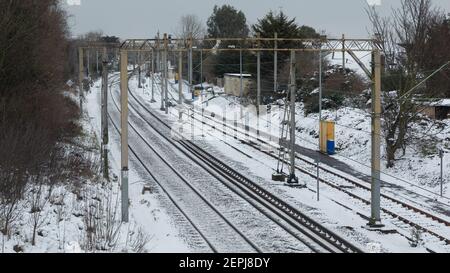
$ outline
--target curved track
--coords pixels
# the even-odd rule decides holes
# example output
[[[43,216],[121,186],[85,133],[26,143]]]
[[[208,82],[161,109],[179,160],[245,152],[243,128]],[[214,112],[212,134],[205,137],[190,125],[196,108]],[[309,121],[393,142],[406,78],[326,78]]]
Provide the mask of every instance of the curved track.
[[[388,194],[381,193],[383,207],[381,209],[383,213],[411,227],[413,227],[439,239],[446,244],[450,244],[450,239],[439,231],[436,227],[427,223],[427,219],[434,221],[437,226],[442,225],[446,227],[450,226],[449,221],[437,215],[412,204],[415,201],[408,202],[392,196]],[[365,181],[369,186],[343,175],[337,172],[326,168],[320,167],[321,171],[333,177],[333,179],[319,179],[322,183],[330,187],[346,194],[352,198],[358,200],[366,205],[370,205],[370,199],[366,196],[371,192],[370,183]],[[204,121],[194,117],[193,118],[201,123],[220,131],[224,134],[229,134],[225,131],[218,129],[221,126],[231,130],[235,134],[243,135],[245,137],[239,138],[241,142],[273,158],[278,158],[274,154],[263,149],[261,149],[261,145],[270,146],[275,149],[279,149],[261,138],[249,135],[248,132],[243,132],[237,128],[233,128],[228,124],[206,115],[198,111],[194,110],[199,116],[205,117],[220,126],[212,126]],[[309,165],[310,169],[300,166],[296,166],[296,169],[302,173],[312,178],[317,179],[317,174],[311,169],[316,168],[315,163],[297,156],[296,158]],[[349,186],[342,186],[342,184],[336,183],[336,179],[348,184]],[[253,139],[257,142],[249,141],[249,138]],[[441,203],[449,208],[447,204]],[[356,189],[351,189],[352,186]]]
[[[174,205],[198,233],[208,246],[214,252],[231,252],[235,251],[246,252],[262,252],[262,250],[257,246],[234,225],[183,176],[172,164],[167,161],[161,153],[154,149],[141,133],[137,129],[131,122],[129,125],[133,130],[129,133],[136,134],[141,143],[138,148],[129,145],[130,151],[146,171],[159,186]],[[167,169],[171,170],[159,176],[153,172],[145,162],[151,161],[162,163],[158,166],[162,169]],[[120,130],[114,120],[112,113],[108,113],[109,118],[115,129],[120,135]],[[197,220],[201,217],[205,217],[209,220],[201,223]],[[120,111],[113,95],[110,91],[114,105]],[[149,152],[157,156],[155,157],[149,157]],[[164,179],[164,177],[170,177],[170,179]],[[188,199],[189,202],[183,201]],[[221,234],[220,238],[217,234]]]
[[[132,92],[129,93],[135,102],[152,117],[151,122],[147,120],[149,116],[140,116],[144,121],[158,133],[181,152],[201,166],[233,192],[237,194],[243,199],[250,203],[268,218],[275,222],[288,233],[297,238],[316,252],[360,252],[361,250],[300,212],[257,185],[222,162],[219,161],[196,145],[187,141],[183,141],[176,143],[158,130],[155,126],[155,121],[160,124],[170,129],[170,127],[136,98]],[[139,116],[139,111],[130,104],[130,106]],[[282,226],[280,223],[280,219],[284,222]],[[301,237],[295,233],[302,233]]]

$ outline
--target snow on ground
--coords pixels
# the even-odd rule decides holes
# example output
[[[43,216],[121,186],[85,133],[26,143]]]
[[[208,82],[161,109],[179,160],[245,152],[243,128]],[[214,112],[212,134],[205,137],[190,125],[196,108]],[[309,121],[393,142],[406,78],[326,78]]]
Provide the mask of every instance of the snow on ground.
[[[389,182],[396,183],[400,181],[420,186],[437,194],[440,192],[440,159],[436,150],[429,152],[433,146],[444,147],[446,151],[450,153],[450,120],[445,120],[437,127],[433,121],[425,121],[412,127],[419,136],[423,134],[422,141],[409,144],[404,156],[400,152],[395,167],[390,169],[386,168],[384,139],[382,139],[382,180]],[[337,110],[325,110],[322,114],[325,119],[336,122],[336,146],[337,154],[332,157],[349,164],[359,172],[370,175],[371,149],[371,118],[369,111],[348,107],[344,107]],[[235,97],[224,95],[218,95],[214,97],[209,93],[203,98],[197,98],[194,102],[196,109],[205,108],[205,114],[215,113],[215,117],[220,120],[225,116],[230,123],[237,117],[239,127],[248,124],[254,132],[258,127],[261,132],[268,133],[267,137],[275,140],[280,134],[280,125],[284,115],[284,106],[273,106],[269,113],[265,107],[261,109],[260,120],[257,119],[256,110],[253,106],[244,107],[242,118],[239,102]],[[318,150],[319,124],[319,117],[317,113],[304,116],[303,103],[298,103],[296,111],[297,115],[297,143],[307,148]],[[450,172],[446,171],[450,169],[450,160],[445,159],[449,156],[445,154],[444,163],[444,195],[450,198],[450,190],[447,190],[450,179]],[[172,83],[173,90],[171,95],[174,99],[178,99],[177,90],[179,85]],[[185,99],[190,97],[186,83],[183,87],[183,95]],[[430,135],[435,138],[429,141]],[[159,97],[158,91],[155,96]],[[209,101],[205,102],[207,97]]]
[[[192,251],[180,235],[180,231],[176,228],[172,218],[168,214],[165,205],[161,204],[161,200],[154,194],[142,194],[143,186],[149,184],[148,177],[137,162],[132,159],[130,161],[129,183],[130,207],[130,222],[134,223],[140,227],[151,236],[152,240],[148,245],[148,252],[162,253],[173,252],[188,252]],[[100,94],[101,86],[99,82],[96,82],[94,88],[87,95],[87,111],[96,135],[100,142],[101,121]],[[116,176],[120,177],[120,137],[110,122],[110,165]]]
[[[368,207],[357,203],[320,185],[322,196],[320,203],[315,200],[315,181],[308,177],[300,176],[301,180],[307,182],[310,192],[287,188],[268,181],[276,165],[274,160],[263,156],[258,152],[229,138],[225,142],[217,140],[217,133],[204,126],[203,134],[214,134],[207,142],[195,139],[224,159],[249,173],[271,190],[277,192],[299,207],[306,206],[308,211],[325,222],[329,227],[354,238],[370,250],[370,248],[381,246],[381,251],[396,252],[424,252],[424,248],[411,248],[406,238],[411,238],[410,228],[395,228],[388,220],[386,228],[397,229],[397,234],[381,234],[367,231],[363,226],[368,222],[359,216],[369,217],[370,213]],[[335,111],[324,111],[323,115],[327,118],[337,122],[336,133],[336,142],[339,153],[332,157],[347,163],[358,172],[370,175],[370,115],[365,111],[346,107]],[[229,121],[237,117],[239,130],[247,124],[254,129],[259,125],[260,132],[275,141],[280,132],[279,125],[284,113],[284,108],[280,106],[273,106],[270,113],[262,113],[262,118],[257,122],[255,109],[244,109],[244,116],[240,119],[240,107],[235,98],[224,95],[214,97],[209,93],[203,98],[198,98],[193,104],[199,111],[203,107],[207,116],[214,112],[214,118],[221,120],[224,115]],[[422,180],[430,180],[438,175],[437,168],[430,168],[437,158],[433,157],[426,158],[407,148],[404,159],[398,162],[408,161],[411,165],[420,161],[428,164],[416,164],[407,168],[400,162],[396,168],[388,170],[384,169],[383,180],[417,191],[431,191],[435,193],[437,185],[424,183],[420,179],[414,180],[422,173]],[[298,104],[296,112],[299,118],[297,125],[298,129],[297,140],[300,145],[317,151],[318,141],[318,114],[304,116],[302,104]],[[151,81],[143,90],[135,90],[136,94],[142,96],[144,101],[149,101]],[[442,251],[448,251],[442,244],[433,239],[426,240],[427,246]],[[450,124],[447,120],[445,130],[437,135],[444,142],[448,134]],[[178,85],[172,83],[171,96],[175,101],[178,97],[177,92]],[[160,89],[156,88],[155,93],[156,103],[151,106],[157,109],[159,105]],[[177,108],[171,108],[170,117],[175,121],[178,116]],[[391,177],[387,172],[406,181],[400,181],[395,177]],[[413,185],[423,185],[423,190],[417,187]],[[183,92],[185,97],[189,98],[190,94]],[[135,85],[132,78],[129,86]],[[436,198],[436,194],[431,194],[431,198]],[[182,88],[187,91],[187,85]],[[197,122],[196,127],[202,127]],[[206,97],[210,100],[206,104]]]
[[[100,182],[93,179],[80,182],[81,181],[67,181],[56,184],[53,188],[43,185],[42,190],[42,195],[38,194],[37,188],[28,187],[22,200],[18,202],[16,216],[10,228],[13,232],[8,236],[4,236],[0,232],[0,249],[1,253],[9,253],[20,252],[33,253],[82,252],[82,248],[86,243],[86,223],[84,218],[86,201],[82,198],[87,196],[87,192],[95,193],[97,197],[103,195],[108,191],[101,187]],[[85,118],[81,122],[83,129],[83,135],[73,140],[72,144],[63,144],[67,154],[72,153],[86,153],[88,159],[91,151],[96,149],[96,144],[94,139],[90,136],[91,128]],[[35,245],[32,244],[33,228],[33,223],[37,223],[36,236]],[[67,97],[75,99],[73,94],[66,92]],[[37,210],[32,210],[32,206],[36,206]]]
[[[428,145],[437,145],[446,149],[447,153],[450,152],[450,120],[446,119],[441,126],[435,126],[434,121],[425,121],[412,127],[419,136],[423,134],[423,139],[409,144],[404,157],[399,153],[399,159],[392,169],[386,169],[386,161],[382,160],[382,180],[389,182],[398,183],[401,179],[403,184],[414,184],[438,194],[440,193],[440,159],[436,150],[431,153],[426,151]],[[336,146],[339,154],[334,157],[352,166],[359,171],[370,175],[370,138],[371,124],[370,115],[367,111],[351,108],[342,108],[335,111],[325,111],[324,114],[327,119],[337,122],[336,133]],[[319,118],[317,114],[312,114],[299,121],[301,136],[306,141],[317,143],[316,139],[318,128],[317,122]],[[445,184],[444,195],[450,198],[450,190],[448,186],[450,179],[450,160],[444,159],[444,178]],[[345,58],[346,68],[351,69],[364,76],[365,74],[358,64],[350,55],[346,53]],[[371,54],[367,52],[355,52],[355,54],[366,67],[370,68]],[[331,65],[342,65],[342,54],[337,53],[326,56]],[[428,141],[430,135],[437,139]],[[383,147],[381,151],[383,158],[385,153]],[[302,106],[298,111],[302,112]],[[446,103],[445,99],[442,103]]]
[[[0,253],[24,252],[29,253],[62,253],[85,252],[188,252],[192,251],[174,226],[172,214],[168,214],[154,193],[142,195],[142,188],[145,178],[139,172],[139,168],[134,166],[135,162],[131,161],[132,170],[129,174],[131,207],[130,208],[130,224],[122,224],[120,220],[120,198],[118,173],[120,160],[119,139],[118,135],[111,132],[110,160],[111,182],[104,181],[100,177],[87,180],[75,181],[68,181],[56,185],[48,197],[48,187],[44,186],[40,201],[42,209],[39,216],[36,232],[36,244],[32,245],[32,234],[33,220],[37,214],[31,212],[32,191],[27,192],[25,198],[18,203],[17,218],[11,227],[12,233],[10,237],[0,234]],[[87,111],[80,122],[83,128],[83,134],[71,144],[66,145],[67,152],[75,152],[92,159],[99,158],[100,114],[100,86],[98,82],[86,96],[85,107]],[[87,230],[92,228],[96,229],[99,237],[89,236]],[[67,97],[78,100],[73,94],[66,92]],[[109,234],[109,240],[99,234]],[[105,227],[106,223],[110,224],[110,230]],[[87,251],[89,243],[93,246]]]
[[[382,180],[393,183],[416,185],[438,194],[440,193],[440,159],[437,151],[429,152],[433,146],[440,146],[445,148],[448,153],[450,152],[450,120],[444,120],[440,126],[435,126],[433,121],[425,121],[412,127],[419,134],[424,134],[422,141],[417,141],[409,144],[404,156],[398,152],[399,159],[396,163],[394,168],[388,169],[386,167],[384,139],[382,137]],[[371,114],[364,110],[346,107],[335,110],[325,110],[322,114],[325,119],[336,122],[335,142],[337,154],[332,157],[346,163],[362,174],[370,175],[371,155]],[[280,136],[280,125],[284,115],[284,106],[273,106],[269,113],[263,108],[258,122],[255,107],[248,107],[243,110],[244,115],[241,119],[239,104],[234,97],[224,95],[213,98],[210,94],[208,105],[202,104],[207,114],[214,113],[219,120],[225,115],[227,120],[233,121],[236,116],[239,124],[245,124],[248,114],[248,124],[253,132],[257,130],[259,121],[259,130],[268,134],[264,137],[274,140]],[[319,117],[317,113],[304,116],[303,103],[298,103],[296,111],[297,115],[297,144],[310,149],[318,150],[319,124]],[[444,159],[444,195],[450,199],[450,190],[448,186],[450,179],[450,161],[447,154]],[[201,98],[194,102],[198,110],[202,108]],[[431,134],[435,139],[429,140]]]

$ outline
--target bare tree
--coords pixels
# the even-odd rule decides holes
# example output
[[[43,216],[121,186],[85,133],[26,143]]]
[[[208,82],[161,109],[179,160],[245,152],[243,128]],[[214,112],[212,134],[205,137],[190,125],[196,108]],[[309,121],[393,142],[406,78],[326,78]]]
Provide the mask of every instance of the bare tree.
[[[383,74],[383,96],[384,108],[382,114],[384,123],[383,129],[386,146],[387,167],[393,167],[396,158],[396,154],[399,149],[405,149],[408,137],[408,131],[412,122],[417,121],[420,117],[420,106],[413,102],[414,96],[421,92],[420,87],[413,92],[408,92],[419,83],[424,76],[424,72],[421,68],[426,57],[424,53],[429,36],[429,28],[439,17],[439,11],[433,7],[430,0],[401,0],[401,8],[393,9],[391,17],[381,17],[374,8],[366,8],[373,27],[373,34],[379,37],[382,42],[382,49],[386,62],[386,68]]]
[[[188,14],[181,17],[179,23],[176,33],[177,36],[182,39],[186,39],[190,37],[191,33],[194,39],[196,39],[203,38],[206,33],[205,27],[197,15],[192,14]]]
[[[119,199],[117,193],[113,193],[112,189],[106,189],[103,193],[101,186],[97,185],[90,189],[86,187],[84,199],[85,200],[84,209],[84,217],[83,217],[85,229],[84,247],[85,251],[93,252],[98,251],[113,251],[117,245],[120,238],[120,233],[122,224],[119,219]]]
[[[138,227],[134,226],[132,230],[129,230],[127,236],[126,245],[130,248],[133,253],[144,253],[146,250],[146,245],[154,238],[154,234],[153,236],[148,235],[141,227]],[[125,251],[129,251],[126,248]]]
[[[58,180],[49,177],[49,172],[54,171],[51,167],[53,154],[56,154],[62,143],[75,135],[78,127],[73,121],[77,118],[79,111],[68,103],[69,99],[62,95],[66,57],[68,30],[65,12],[59,0],[26,0],[18,1],[8,0],[0,2],[0,72],[0,229],[3,234],[9,235],[13,232],[14,222],[19,216],[23,205],[22,199],[33,181]],[[42,219],[39,214],[42,207],[37,201],[45,196],[41,187],[33,183],[37,188],[35,198],[32,207],[34,217],[33,235]],[[54,162],[63,162],[62,155],[58,155]]]
[[[38,176],[32,178],[33,182],[30,191],[30,215],[29,222],[31,226],[32,232],[32,238],[31,242],[33,246],[36,245],[36,237],[37,229],[40,228],[45,218],[43,214],[44,209],[48,202],[50,198],[52,192],[53,186],[47,187],[46,182],[44,177],[40,175],[36,175]]]

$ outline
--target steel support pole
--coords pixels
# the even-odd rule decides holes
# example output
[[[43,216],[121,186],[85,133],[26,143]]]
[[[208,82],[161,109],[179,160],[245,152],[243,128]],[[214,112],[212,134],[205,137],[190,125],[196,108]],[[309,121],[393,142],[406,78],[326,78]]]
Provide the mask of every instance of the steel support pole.
[[[86,73],[87,71],[87,77],[90,77],[90,50],[88,49],[86,49],[87,53],[87,68]]]
[[[84,92],[83,88],[84,70],[84,63],[83,48],[80,47],[79,50],[79,90],[80,116],[82,116],[83,112],[83,104]]]
[[[443,197],[443,169],[444,161],[443,163],[444,154],[444,150],[442,149],[440,149],[439,154],[441,162],[440,169],[440,196]]]
[[[96,72],[98,76],[99,74],[99,65],[98,62],[99,64],[98,59],[98,50],[96,50]]]
[[[164,82],[164,65],[162,65],[162,69],[160,75],[159,74],[160,80],[160,96],[161,104],[160,109],[161,111],[165,111],[164,102],[165,102],[164,89],[165,91]],[[164,59],[164,56],[162,56],[162,59]]]
[[[188,62],[189,72],[188,70],[189,85],[190,91],[192,95],[192,99],[194,99],[194,95],[193,80],[193,51],[192,46],[193,48],[193,43],[192,34],[190,34],[189,39],[189,51]]]
[[[102,83],[103,81],[102,88],[102,96],[101,94],[102,102],[102,116],[101,114],[102,122],[102,135],[103,161],[103,175],[105,179],[109,180],[109,167],[108,156],[109,144],[108,119],[107,115],[108,111],[107,109],[108,103],[108,95],[107,97],[108,89],[108,64],[107,49],[104,47],[102,57]]]
[[[322,79],[323,69],[322,64],[323,60],[322,51],[320,51],[319,54],[319,127],[322,120],[322,104],[323,96]],[[320,144],[320,139],[319,142]]]
[[[346,65],[345,52],[346,52],[345,49],[346,48],[345,45],[345,36],[346,35],[342,34],[342,59],[343,57],[342,62],[342,66],[345,74]]]
[[[203,75],[203,68],[202,64],[203,60],[203,51],[201,47],[200,52],[200,79],[201,95],[202,119],[201,132],[201,136],[204,137],[204,127],[205,121],[204,116],[205,108],[205,104],[204,102],[205,96],[203,88],[203,79],[202,81]]]
[[[178,74],[179,94],[179,103],[181,107],[183,103],[182,97],[183,97],[182,93],[183,89],[183,79],[182,75],[183,69],[183,54],[181,50],[179,53],[179,56]]]
[[[320,160],[318,159],[316,163],[317,163],[317,182],[316,180],[317,186],[316,184],[317,201],[320,201]]]
[[[260,68],[261,62],[261,51],[258,51],[257,54],[257,113],[258,119],[260,114],[261,96],[261,66]],[[261,44],[259,39],[258,42],[258,48],[260,48]],[[260,38],[260,34],[258,32],[258,38]]]
[[[105,84],[107,84],[107,81],[105,81],[105,69],[104,58],[102,58],[102,68],[101,87],[100,95],[101,99],[100,103],[101,109],[100,113],[101,115],[101,147],[102,145],[101,152],[101,153],[103,159],[103,155],[104,135],[104,127],[105,119],[104,115],[105,101],[104,94]]]
[[[274,50],[275,48],[274,55],[274,93],[276,93],[278,88],[277,83],[278,63],[278,53],[277,49],[278,47],[278,43],[277,38],[278,40],[278,35],[279,34],[275,33]]]
[[[169,110],[168,99],[168,37],[167,33],[164,33],[164,90],[165,112],[167,115]]]
[[[129,222],[129,206],[128,183],[128,117],[128,77],[127,73],[128,59],[128,55],[127,51],[123,50],[120,53],[120,60],[121,64],[120,68],[121,102],[121,198],[121,202],[122,222]]]
[[[321,127],[322,117],[322,105],[323,93],[322,82],[323,66],[322,61],[323,63],[322,48],[322,44],[319,53],[319,131],[321,130],[322,126]],[[321,159],[319,155],[317,158],[317,201],[320,201],[320,167]],[[321,139],[319,136],[319,152],[320,150]]]
[[[201,48],[200,51],[200,82],[202,93],[202,97],[204,97],[206,96],[206,104],[207,108],[209,106],[209,102],[207,96],[207,94],[205,94],[203,87],[203,48]]]
[[[164,104],[164,68],[164,54],[161,55],[160,38],[159,33],[158,31],[157,45],[158,59],[158,63],[157,67],[160,78],[161,79],[160,84],[161,85],[160,90],[160,99],[161,105],[160,109],[161,111],[165,111]]]
[[[319,125],[318,123],[319,129],[319,142],[318,149],[320,153],[326,152],[326,130],[324,129],[322,114],[323,93],[322,82],[322,77],[323,73],[322,68],[322,51],[320,51],[319,54],[320,55],[319,60]],[[320,158],[318,155],[318,159],[320,160]]]
[[[142,88],[142,85],[141,80],[142,82],[141,75],[142,70],[141,67],[141,57],[140,52],[136,53],[138,54],[137,60],[138,68],[138,88]]]
[[[372,165],[371,178],[371,218],[369,222],[369,226],[376,227],[382,226],[380,212],[380,189],[381,185],[380,176],[380,158],[381,126],[381,56],[379,50],[374,50],[372,54],[373,78],[372,107],[372,150],[371,154],[372,156],[371,161]]]
[[[182,69],[183,63],[183,55],[181,50],[178,57],[179,57],[178,72],[178,88],[179,98],[178,102],[179,106],[179,118],[180,122],[182,119],[182,115],[183,99],[182,100],[183,96],[182,92],[183,90],[183,78],[182,74],[183,68]]]
[[[151,103],[157,102],[155,101],[154,96],[155,79],[154,75],[155,73],[155,54],[154,49],[152,49],[151,65],[151,79],[152,83],[151,92]]]
[[[160,38],[159,31],[157,35],[156,48],[156,71],[159,72],[160,72],[161,69],[160,68]]]
[[[243,117],[243,105],[242,107],[243,99],[242,101],[243,95],[243,72],[242,50],[242,45],[241,45],[240,49],[239,53],[240,51],[240,99],[239,97],[240,105],[240,114],[241,120]]]
[[[298,179],[295,174],[295,153],[296,133],[295,135],[296,129],[295,102],[296,100],[296,68],[295,51],[293,50],[291,51],[290,70],[291,75],[290,79],[291,83],[290,84],[290,105],[291,109],[290,114],[291,114],[290,121],[290,174],[287,182],[290,184],[298,184]]]
[[[142,86],[141,81],[142,81],[141,76],[141,67],[139,64],[138,69],[138,87],[139,89],[143,87]]]

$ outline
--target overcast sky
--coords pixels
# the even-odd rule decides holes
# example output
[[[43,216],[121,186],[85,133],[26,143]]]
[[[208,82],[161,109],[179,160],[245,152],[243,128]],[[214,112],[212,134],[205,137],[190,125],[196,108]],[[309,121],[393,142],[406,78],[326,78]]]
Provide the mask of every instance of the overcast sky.
[[[353,38],[364,38],[368,36],[368,27],[369,23],[364,9],[367,5],[367,0],[257,0],[149,0],[82,0],[80,5],[66,6],[68,11],[72,16],[69,21],[73,35],[77,35],[94,30],[101,30],[105,34],[118,36],[122,38],[149,38],[154,36],[157,31],[171,33],[175,32],[180,16],[187,14],[196,14],[205,24],[215,5],[229,4],[244,12],[250,25],[257,22],[257,19],[262,17],[269,11],[282,9],[288,16],[296,18],[298,24],[311,26],[318,30],[325,30],[326,34],[332,36],[338,36],[345,34]],[[388,13],[392,6],[398,6],[401,0],[381,0],[381,6],[377,7],[382,13]],[[450,13],[450,0],[433,0],[434,4],[442,8],[446,13]],[[70,3],[78,3],[80,0],[66,0]]]

